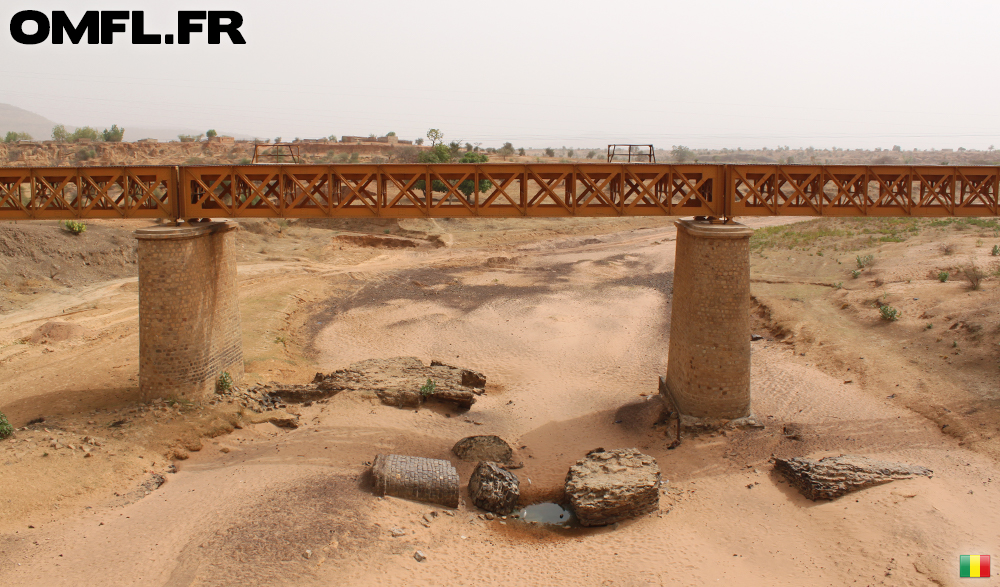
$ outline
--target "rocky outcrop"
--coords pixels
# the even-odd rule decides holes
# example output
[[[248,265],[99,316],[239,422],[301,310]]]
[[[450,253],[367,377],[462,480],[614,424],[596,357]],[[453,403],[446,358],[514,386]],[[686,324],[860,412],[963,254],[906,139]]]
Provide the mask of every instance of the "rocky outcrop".
[[[310,384],[285,384],[274,382],[256,385],[242,389],[235,387],[219,394],[229,396],[243,406],[258,412],[273,409],[285,403],[303,403],[325,399],[344,391],[351,391],[372,394],[386,404],[399,407],[417,407],[427,401],[449,403],[461,409],[470,409],[478,395],[484,394],[485,376],[475,371],[449,366],[436,361],[429,367],[414,357],[397,357],[388,359],[374,359],[353,363],[349,367],[326,374],[318,373]]]
[[[513,452],[509,444],[499,437],[494,435],[482,435],[463,438],[455,444],[452,450],[454,454],[463,460],[472,462],[483,461],[492,461],[505,464],[511,464]]]
[[[806,497],[811,500],[834,499],[848,493],[898,480],[911,478],[915,476],[931,476],[933,472],[923,467],[875,460],[862,456],[842,455],[838,457],[829,457],[817,460],[800,457],[785,459],[775,459],[775,469],[790,481]]]
[[[643,454],[635,449],[619,449],[607,451],[601,448],[592,451],[570,468],[565,485],[565,492],[580,523],[585,526],[595,526],[606,525],[658,510],[659,491],[661,484],[660,471],[653,457]]]
[[[480,462],[470,477],[469,484],[469,493],[472,500],[475,505],[488,511],[503,515],[508,514],[516,508],[519,498],[519,481],[516,475],[502,468],[499,463],[485,461]]]

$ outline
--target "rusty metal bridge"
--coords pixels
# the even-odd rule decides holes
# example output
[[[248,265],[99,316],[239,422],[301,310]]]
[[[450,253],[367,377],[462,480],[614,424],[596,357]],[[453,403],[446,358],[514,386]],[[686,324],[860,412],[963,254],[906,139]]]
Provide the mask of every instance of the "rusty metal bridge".
[[[207,166],[31,167],[0,168],[0,220],[127,218],[378,218],[700,216],[718,218],[758,216],[898,216],[902,217],[999,216],[1000,166],[737,165],[603,164],[488,164],[211,165]]]

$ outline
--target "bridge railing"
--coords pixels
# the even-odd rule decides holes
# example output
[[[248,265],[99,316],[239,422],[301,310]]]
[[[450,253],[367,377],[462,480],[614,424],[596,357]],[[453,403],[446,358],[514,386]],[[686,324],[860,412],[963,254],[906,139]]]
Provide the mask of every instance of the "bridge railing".
[[[175,167],[166,166],[128,166],[124,167],[92,167],[0,168],[0,219],[138,218],[177,218],[178,192]]]
[[[143,218],[191,218],[446,217],[693,216],[727,217],[777,215],[810,216],[998,216],[1000,166],[709,165],[629,164],[493,164],[286,165],[146,166],[98,167],[0,168],[0,219]]]

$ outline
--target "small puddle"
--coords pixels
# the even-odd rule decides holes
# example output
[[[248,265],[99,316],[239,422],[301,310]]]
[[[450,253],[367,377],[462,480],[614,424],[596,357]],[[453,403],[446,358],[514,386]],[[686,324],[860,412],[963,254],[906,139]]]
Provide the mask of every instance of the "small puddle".
[[[565,525],[569,524],[575,520],[572,512],[555,503],[540,503],[525,507],[519,511],[519,518],[527,523],[535,522],[540,524]]]

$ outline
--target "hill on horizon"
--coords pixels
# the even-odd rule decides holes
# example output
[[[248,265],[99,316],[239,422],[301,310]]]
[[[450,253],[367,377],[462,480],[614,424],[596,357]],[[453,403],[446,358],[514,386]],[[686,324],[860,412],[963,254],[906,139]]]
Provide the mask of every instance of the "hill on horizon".
[[[51,139],[52,128],[58,123],[40,115],[10,104],[0,103],[0,141],[9,131],[26,132],[35,140],[41,141]],[[127,125],[119,125],[125,127],[124,140],[132,142],[146,138],[153,138],[163,141],[176,140],[179,134],[197,135],[205,133],[207,129],[196,130],[191,128],[151,127],[134,127]],[[245,134],[228,132],[221,129],[217,129],[221,135],[233,136],[238,139],[251,139],[255,137]],[[79,127],[63,123],[68,131],[72,131]],[[105,126],[93,126],[99,131],[112,125]]]
[[[52,129],[57,123],[42,116],[12,105],[0,103],[0,139],[10,131],[21,132],[27,132],[34,140],[46,140],[51,138]]]

